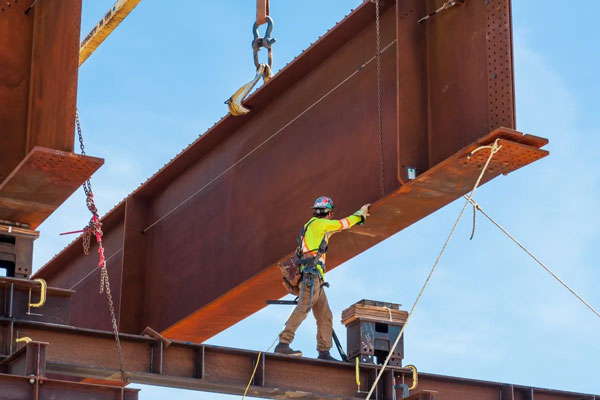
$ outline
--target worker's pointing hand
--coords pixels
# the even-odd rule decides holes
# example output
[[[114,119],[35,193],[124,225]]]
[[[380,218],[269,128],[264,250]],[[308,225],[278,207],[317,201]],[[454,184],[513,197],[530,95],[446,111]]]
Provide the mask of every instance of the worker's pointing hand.
[[[365,204],[356,212],[353,214],[360,217],[362,217],[363,221],[364,222],[369,215],[369,210],[370,204]],[[361,223],[358,224],[362,224],[362,221]]]
[[[369,202],[361,207],[362,216],[366,218],[366,217],[370,216],[369,211],[371,205]]]

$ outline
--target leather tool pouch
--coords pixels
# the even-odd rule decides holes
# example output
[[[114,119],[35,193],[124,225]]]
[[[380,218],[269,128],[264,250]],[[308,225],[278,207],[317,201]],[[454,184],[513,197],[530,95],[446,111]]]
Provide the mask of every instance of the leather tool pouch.
[[[298,263],[299,259],[296,254],[290,259],[286,260],[282,262],[278,262],[278,266],[282,274],[282,282],[287,291],[293,295],[298,296],[300,292],[300,288],[301,274],[299,270],[300,265]]]

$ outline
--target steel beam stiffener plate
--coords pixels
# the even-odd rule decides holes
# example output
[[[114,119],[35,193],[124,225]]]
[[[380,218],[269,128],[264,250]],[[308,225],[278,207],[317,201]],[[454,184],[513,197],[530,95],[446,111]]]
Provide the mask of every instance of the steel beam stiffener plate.
[[[0,183],[0,219],[18,222],[27,224],[34,229],[44,220],[76,190],[103,164],[103,159],[39,147],[34,147],[29,153],[6,179]]]

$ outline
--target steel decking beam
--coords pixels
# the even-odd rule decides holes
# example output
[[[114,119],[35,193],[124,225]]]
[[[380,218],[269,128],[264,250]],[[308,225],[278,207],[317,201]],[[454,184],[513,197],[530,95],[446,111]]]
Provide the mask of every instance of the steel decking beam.
[[[167,347],[162,340],[144,336],[121,334],[120,338],[125,356],[127,373],[131,382],[239,395],[243,392],[258,356],[258,352],[238,349],[174,341]],[[285,356],[268,353],[261,355],[261,363],[249,392],[251,396],[266,398],[331,399],[364,399],[364,393],[357,393],[354,364]],[[46,373],[59,375],[110,380],[118,380],[120,375],[112,332],[76,328],[69,326],[26,321],[13,321],[15,330],[38,341],[49,342],[46,352]],[[542,398],[556,400],[594,399],[599,396],[462,378],[423,373],[419,373],[419,383],[417,391],[437,391],[440,399],[485,400],[498,400],[501,391],[504,400],[520,399],[524,393],[538,395]],[[367,364],[360,364],[361,391],[366,390],[379,366]],[[390,367],[399,382],[404,373],[406,383],[411,384],[411,371],[403,368]],[[382,384],[380,399],[392,399],[390,392],[383,393],[383,388],[391,384],[391,374]],[[0,343],[4,342],[7,329],[0,329]],[[7,319],[0,320],[0,328],[4,325],[10,329]]]

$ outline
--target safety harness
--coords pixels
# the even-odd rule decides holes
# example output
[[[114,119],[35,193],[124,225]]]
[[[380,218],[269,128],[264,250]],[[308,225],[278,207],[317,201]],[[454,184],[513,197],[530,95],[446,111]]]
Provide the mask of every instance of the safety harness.
[[[299,298],[302,305],[302,302],[304,290],[307,285],[310,287],[310,296],[309,309],[312,308],[314,289],[315,282],[320,282],[320,278],[324,279],[323,275],[318,268],[319,262],[322,256],[327,253],[328,245],[325,235],[323,238],[318,248],[303,253],[303,244],[305,236],[309,226],[319,218],[314,217],[303,227],[298,238],[298,248],[296,249],[297,265],[299,265],[299,273],[301,274],[302,288]],[[325,269],[325,265],[320,265],[324,274]],[[330,285],[326,282],[322,284],[327,287]],[[317,251],[314,256],[310,253]]]

